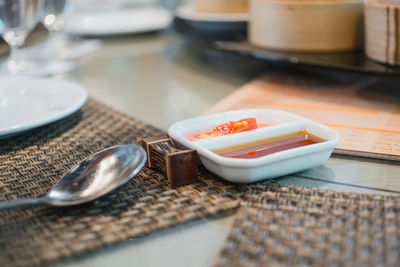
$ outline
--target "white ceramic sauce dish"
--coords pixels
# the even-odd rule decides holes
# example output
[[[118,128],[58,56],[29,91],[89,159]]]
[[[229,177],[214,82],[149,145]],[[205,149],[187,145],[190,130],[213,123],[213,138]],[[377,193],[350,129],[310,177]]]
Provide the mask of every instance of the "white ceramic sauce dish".
[[[339,134],[333,129],[311,120],[283,111],[268,109],[250,109],[248,110],[240,110],[221,113],[199,117],[178,122],[174,124],[168,129],[168,133],[174,142],[184,147],[196,150],[203,165],[212,172],[229,181],[237,183],[249,183],[281,176],[305,170],[320,165],[329,158],[333,150],[339,144]],[[260,140],[282,136],[300,131],[305,129],[308,133],[327,140],[322,142],[304,146],[289,149],[264,156],[250,159],[224,157],[212,151],[216,150],[239,145]],[[234,134],[193,141],[186,139],[193,134],[210,131],[216,126],[225,123],[251,117],[256,118],[258,123],[265,124],[273,124],[271,126]]]

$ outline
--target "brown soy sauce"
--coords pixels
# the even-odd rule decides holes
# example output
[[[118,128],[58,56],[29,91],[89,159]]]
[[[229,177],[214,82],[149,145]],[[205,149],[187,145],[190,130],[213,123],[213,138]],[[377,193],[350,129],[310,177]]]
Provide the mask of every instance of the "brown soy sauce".
[[[327,141],[326,139],[316,136],[304,130],[293,133],[275,137],[271,138],[263,139],[255,141],[242,144],[219,149],[212,151],[224,157],[235,158],[250,159],[257,158],[272,154],[278,152],[291,149],[310,145]]]

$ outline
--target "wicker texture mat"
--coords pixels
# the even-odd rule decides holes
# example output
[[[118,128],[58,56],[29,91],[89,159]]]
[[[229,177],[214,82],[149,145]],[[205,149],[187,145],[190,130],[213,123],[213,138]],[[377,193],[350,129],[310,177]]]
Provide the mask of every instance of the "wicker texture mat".
[[[173,190],[168,187],[167,179],[160,174],[145,168],[138,176],[118,191],[86,205],[71,208],[31,207],[0,212],[0,266],[39,266],[133,238],[147,235],[155,231],[207,216],[230,212],[243,203],[233,229],[218,261],[218,266],[305,265],[351,266],[358,265],[396,266],[400,260],[400,197],[333,192],[314,189],[280,187],[268,182],[249,185],[234,185],[220,180],[200,167],[200,182]],[[65,172],[82,159],[97,151],[116,144],[135,143],[136,138],[157,135],[160,131],[139,121],[132,119],[89,99],[81,111],[67,118],[52,124],[0,142],[0,201],[43,196]]]
[[[312,189],[271,186],[252,194],[248,194],[243,205],[239,210],[234,224],[218,260],[217,266],[400,266],[400,197],[337,192]]]
[[[231,192],[235,192],[238,188],[215,179],[209,173],[207,179],[202,173],[199,183],[170,190],[166,179],[158,173],[145,168],[139,175],[118,191],[89,204],[72,208],[54,208],[42,206],[10,210],[0,212],[0,266],[38,266],[132,238],[146,235],[154,231],[203,217],[230,211],[238,207],[238,201]],[[135,143],[137,137],[145,137],[160,134],[159,130],[123,115],[90,99],[80,111],[67,118],[52,124],[6,140],[0,140],[0,201],[22,198],[38,197],[44,195],[67,170],[84,158],[97,151],[116,144]]]

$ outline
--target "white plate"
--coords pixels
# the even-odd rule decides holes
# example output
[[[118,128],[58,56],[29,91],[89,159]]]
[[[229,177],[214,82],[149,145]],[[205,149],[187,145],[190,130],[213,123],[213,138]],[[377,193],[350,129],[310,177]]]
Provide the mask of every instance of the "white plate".
[[[265,179],[277,177],[305,170],[319,165],[326,161],[330,156],[333,150],[339,144],[339,135],[335,130],[313,121],[290,113],[276,110],[266,109],[254,109],[250,110],[241,110],[222,113],[190,119],[176,123],[169,128],[168,133],[173,140],[184,147],[197,150],[201,161],[207,169],[223,178],[232,182],[243,183],[250,183]],[[286,150],[261,157],[252,159],[241,159],[224,157],[212,152],[214,150],[245,143],[297,132],[303,129],[328,141]],[[259,123],[274,124],[271,126],[267,127],[245,132],[195,141],[190,141],[186,138],[193,134],[207,131],[220,124],[230,121],[234,121],[250,117],[255,117]]]
[[[160,30],[167,28],[172,21],[172,15],[170,11],[158,8],[136,8],[138,9],[122,10],[108,12],[88,13],[78,13],[70,15],[67,19],[65,27],[65,31],[70,34],[90,36],[101,36],[139,33]]]
[[[0,79],[0,138],[5,138],[33,128],[45,125],[65,117],[77,111],[87,101],[87,92],[83,87],[76,83],[70,81],[53,79],[37,79],[10,77],[4,77]]]
[[[189,5],[184,5],[179,7],[176,11],[175,16],[181,19],[193,21],[204,22],[247,22],[249,19],[249,14],[247,13],[205,13],[196,12],[192,4],[187,4]]]

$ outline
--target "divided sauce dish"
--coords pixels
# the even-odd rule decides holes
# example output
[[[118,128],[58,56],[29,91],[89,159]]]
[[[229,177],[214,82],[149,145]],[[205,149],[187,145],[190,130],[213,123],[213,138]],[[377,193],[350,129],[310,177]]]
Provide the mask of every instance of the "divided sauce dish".
[[[175,123],[168,129],[168,133],[174,142],[183,147],[196,150],[203,165],[212,172],[229,181],[239,183],[249,183],[281,176],[305,170],[320,165],[329,158],[333,150],[339,144],[339,134],[333,129],[311,120],[283,111],[268,109],[250,109],[232,111],[194,118]],[[324,141],[313,144],[287,149],[260,157],[252,158],[233,158],[219,155],[215,151],[234,146],[239,146],[244,144],[277,138],[295,133],[300,131],[304,131],[322,139]],[[240,120],[246,118],[255,118],[259,124],[269,126],[243,132],[198,140],[191,141],[187,138],[194,134],[209,131],[218,125],[233,121]]]

